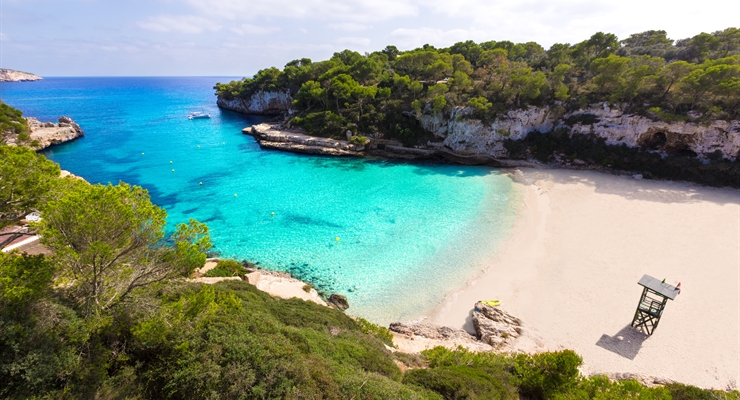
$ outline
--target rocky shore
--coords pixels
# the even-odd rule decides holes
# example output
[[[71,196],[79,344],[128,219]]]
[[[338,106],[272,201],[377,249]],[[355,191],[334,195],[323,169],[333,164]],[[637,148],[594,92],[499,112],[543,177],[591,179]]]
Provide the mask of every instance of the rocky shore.
[[[520,335],[522,331],[522,324],[520,320],[503,310],[499,307],[477,302],[471,312],[475,331],[474,335],[462,329],[458,329],[421,322],[408,324],[397,322],[390,324],[389,328],[394,336],[394,340],[400,351],[414,353],[438,346],[442,346],[452,349],[461,346],[469,350],[476,351],[511,350],[511,345]]]
[[[23,144],[16,134],[4,134],[2,139],[7,144],[12,146],[23,145],[27,146],[35,150],[42,150],[53,145],[59,144],[74,140],[85,135],[78,124],[74,122],[71,118],[63,116],[59,118],[58,123],[46,122],[42,122],[33,117],[26,118],[29,129],[30,140]]]
[[[0,69],[0,82],[16,82],[33,81],[42,80],[43,78],[37,75],[20,71],[8,69]]]
[[[527,161],[499,159],[488,155],[460,154],[452,150],[441,147],[426,147],[414,148],[404,147],[400,142],[393,140],[379,140],[371,139],[369,144],[365,146],[358,146],[345,140],[310,136],[302,130],[294,128],[285,128],[276,123],[263,123],[242,129],[243,133],[253,136],[263,148],[306,154],[336,156],[369,157],[377,157],[391,159],[448,162],[466,165],[487,165],[497,167],[507,167],[532,166],[537,165]]]

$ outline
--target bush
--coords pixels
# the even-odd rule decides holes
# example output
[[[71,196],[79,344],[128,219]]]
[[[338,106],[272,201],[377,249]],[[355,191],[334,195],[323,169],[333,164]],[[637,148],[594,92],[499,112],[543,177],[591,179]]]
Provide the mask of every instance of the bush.
[[[403,383],[419,386],[437,392],[447,399],[517,399],[516,388],[505,385],[503,381],[477,368],[461,365],[459,366],[449,366],[431,369],[414,369],[407,372],[404,378]]]
[[[240,263],[235,260],[229,260],[220,260],[214,268],[206,272],[204,276],[207,277],[221,277],[244,276],[247,272],[246,268],[241,265]]]
[[[582,358],[570,349],[558,352],[541,353],[533,355],[517,354],[514,359],[514,374],[522,394],[538,399],[550,399],[554,394],[567,392],[578,385],[580,376],[578,368],[582,363]]]
[[[358,146],[366,146],[370,141],[370,139],[365,136],[359,135],[355,135],[350,138],[350,142],[355,145]]]

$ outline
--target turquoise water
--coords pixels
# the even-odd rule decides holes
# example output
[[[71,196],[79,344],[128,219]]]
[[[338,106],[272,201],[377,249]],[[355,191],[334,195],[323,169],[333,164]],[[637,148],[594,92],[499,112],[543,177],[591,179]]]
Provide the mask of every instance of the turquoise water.
[[[38,82],[0,84],[0,99],[43,121],[55,120],[62,115],[70,116],[81,125],[86,134],[85,138],[49,149],[43,153],[66,169],[94,183],[126,181],[149,189],[153,202],[167,209],[170,226],[193,217],[208,224],[219,256],[246,259],[270,269],[287,271],[329,293],[341,293],[348,297],[351,313],[381,323],[412,318],[433,309],[448,291],[464,282],[481,269],[509,233],[520,198],[508,176],[490,168],[447,165],[390,163],[386,161],[305,156],[260,149],[252,137],[242,134],[240,129],[263,120],[216,108],[212,85],[232,78],[192,78],[51,78]],[[207,111],[213,118],[206,120],[187,120],[186,115],[193,111]]]

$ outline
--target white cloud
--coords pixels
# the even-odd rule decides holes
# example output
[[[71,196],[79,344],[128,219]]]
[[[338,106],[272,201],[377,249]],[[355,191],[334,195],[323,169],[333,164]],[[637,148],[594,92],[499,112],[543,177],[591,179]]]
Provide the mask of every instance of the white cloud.
[[[362,37],[341,37],[334,40],[335,43],[345,45],[350,45],[367,46],[371,43],[370,39]]]
[[[486,32],[481,30],[461,29],[453,29],[445,31],[434,28],[425,28],[411,29],[399,28],[391,32],[390,36],[394,42],[400,47],[404,49],[416,48],[426,44],[431,44],[440,47],[450,45],[456,42],[468,40],[474,40],[481,41],[486,40]]]
[[[203,17],[188,15],[160,15],[151,17],[146,20],[137,22],[137,26],[146,30],[162,32],[187,33],[194,34],[201,33],[205,31],[218,31],[222,27]]]
[[[275,26],[260,26],[249,24],[242,24],[238,27],[230,29],[231,31],[240,35],[250,34],[255,35],[263,35],[276,32],[282,28]]]
[[[255,19],[261,17],[294,18],[308,19],[322,21],[336,21],[365,23],[369,21],[382,21],[392,18],[413,16],[418,15],[418,6],[415,0],[407,1],[385,0],[256,0],[249,1],[237,0],[211,0],[206,2],[201,0],[184,0],[200,13],[225,19]]]
[[[345,23],[331,23],[324,26],[327,28],[336,30],[349,31],[361,31],[366,30],[372,27],[372,25],[361,24],[357,23],[343,22]]]

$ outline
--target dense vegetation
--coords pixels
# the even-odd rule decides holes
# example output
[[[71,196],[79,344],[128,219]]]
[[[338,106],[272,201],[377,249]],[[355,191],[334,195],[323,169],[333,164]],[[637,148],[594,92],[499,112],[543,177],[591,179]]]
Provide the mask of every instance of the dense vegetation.
[[[1,101],[0,102],[0,138],[5,135],[10,134],[18,135],[17,140],[23,143],[30,141],[29,131],[27,122],[23,117],[21,111],[11,107]]]
[[[740,116],[740,28],[729,28],[712,34],[702,33],[691,38],[676,41],[666,38],[666,31],[649,31],[635,34],[621,41],[614,35],[600,32],[577,44],[555,44],[547,50],[535,42],[515,43],[508,41],[460,42],[441,50],[428,45],[409,51],[400,51],[393,46],[365,55],[348,50],[336,53],[328,60],[317,62],[305,59],[291,61],[282,69],[270,68],[259,71],[254,77],[215,86],[216,94],[224,98],[248,98],[257,91],[289,91],[295,100],[293,106],[298,112],[291,121],[317,135],[342,137],[347,129],[358,135],[380,133],[387,138],[397,138],[409,145],[427,137],[417,120],[420,114],[449,114],[455,107],[469,106],[474,112],[459,117],[492,120],[509,109],[535,105],[559,106],[564,111],[578,109],[597,102],[617,103],[630,112],[667,120],[687,120],[689,113],[698,121],[713,118],[731,119]]]
[[[0,198],[18,199],[0,204],[3,224],[10,224],[32,210],[40,210],[43,220],[35,225],[52,257],[0,253],[0,399],[146,399],[299,399],[519,399],[618,399],[634,397],[649,399],[712,399],[716,393],[681,384],[649,389],[634,381],[612,382],[602,377],[583,378],[577,371],[582,359],[571,351],[533,355],[504,355],[437,348],[418,356],[390,352],[391,338],[387,329],[310,302],[276,299],[242,281],[226,281],[212,286],[186,281],[195,268],[203,265],[210,242],[207,226],[193,220],[165,232],[166,211],[152,204],[146,190],[123,183],[116,185],[92,185],[70,178],[59,178],[59,166],[28,149],[0,145]],[[244,268],[232,260],[225,260],[216,267],[224,274],[241,274]],[[399,366],[411,367],[404,374]]]

